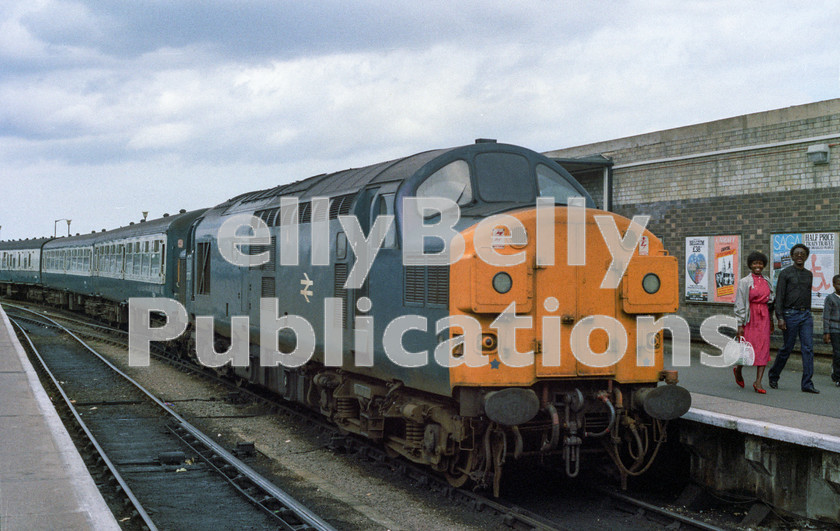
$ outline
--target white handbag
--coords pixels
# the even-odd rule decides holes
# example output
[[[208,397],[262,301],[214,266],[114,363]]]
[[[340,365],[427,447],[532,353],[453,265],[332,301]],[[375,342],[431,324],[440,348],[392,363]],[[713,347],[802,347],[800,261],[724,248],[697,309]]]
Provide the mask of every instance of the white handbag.
[[[726,345],[723,352],[724,360],[727,366],[738,365],[753,366],[755,359],[755,354],[752,345],[742,337],[739,338],[732,338]]]

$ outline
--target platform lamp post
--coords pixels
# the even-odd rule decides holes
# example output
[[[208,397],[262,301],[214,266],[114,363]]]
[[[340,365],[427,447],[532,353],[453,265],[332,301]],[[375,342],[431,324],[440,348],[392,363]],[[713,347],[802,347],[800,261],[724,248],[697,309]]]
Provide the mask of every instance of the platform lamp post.
[[[57,237],[57,223],[60,221],[66,221],[67,223],[68,232],[68,236],[70,236],[70,229],[71,219],[61,218],[63,219],[59,219],[55,220],[54,225],[54,237]]]

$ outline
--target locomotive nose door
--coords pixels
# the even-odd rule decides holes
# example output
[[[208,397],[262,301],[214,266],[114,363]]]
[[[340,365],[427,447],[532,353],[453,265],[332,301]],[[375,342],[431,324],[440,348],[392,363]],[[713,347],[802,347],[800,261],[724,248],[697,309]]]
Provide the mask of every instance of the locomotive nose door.
[[[604,274],[610,264],[610,255],[605,245],[596,238],[587,239],[584,246],[586,255],[569,255],[568,234],[568,208],[557,208],[555,212],[555,265],[548,267],[537,267],[535,271],[536,321],[538,352],[536,370],[538,377],[582,376],[611,375],[615,373],[615,363],[607,363],[614,355],[614,350],[621,347],[622,341],[613,339],[621,333],[611,327],[611,318],[615,317],[617,297],[615,289],[600,289]],[[590,214],[586,216],[586,234],[599,234],[599,230]],[[572,253],[584,251],[579,247],[573,247]],[[602,324],[609,328],[609,333],[601,328]]]

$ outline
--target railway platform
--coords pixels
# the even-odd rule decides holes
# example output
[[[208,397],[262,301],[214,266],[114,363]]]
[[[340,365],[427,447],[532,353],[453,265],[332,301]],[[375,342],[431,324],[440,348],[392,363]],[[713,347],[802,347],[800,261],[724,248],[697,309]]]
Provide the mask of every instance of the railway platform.
[[[756,393],[751,386],[755,376],[755,367],[743,367],[745,387],[741,388],[735,382],[732,367],[718,368],[708,367],[700,362],[701,349],[716,356],[720,351],[707,345],[694,344],[692,348],[691,367],[678,367],[680,384],[692,393],[692,408],[680,420],[680,438],[691,454],[692,479],[697,483],[717,490],[765,502],[790,514],[840,524],[840,389],[830,380],[830,358],[818,357],[815,361],[814,383],[820,394],[804,393],[800,389],[801,360],[795,351],[782,374],[777,389],[770,389],[766,371],[762,382],[767,394]],[[771,349],[771,363],[777,352]],[[666,352],[666,366],[672,360]]]
[[[0,528],[5,531],[41,529],[119,529],[119,525],[103,499],[24,352],[2,307],[0,307]]]

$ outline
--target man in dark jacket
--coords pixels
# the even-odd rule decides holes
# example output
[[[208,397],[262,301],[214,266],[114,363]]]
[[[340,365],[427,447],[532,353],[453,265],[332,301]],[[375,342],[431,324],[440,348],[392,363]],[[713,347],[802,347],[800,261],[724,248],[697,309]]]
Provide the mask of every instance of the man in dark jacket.
[[[775,310],[779,327],[783,332],[784,342],[769,372],[769,386],[775,390],[778,386],[778,381],[798,337],[800,341],[803,369],[801,388],[803,392],[818,394],[819,392],[814,386],[812,379],[814,371],[813,356],[813,320],[811,312],[811,298],[813,275],[804,265],[809,253],[808,247],[800,243],[791,247],[791,256],[793,264],[782,270],[777,280]]]

